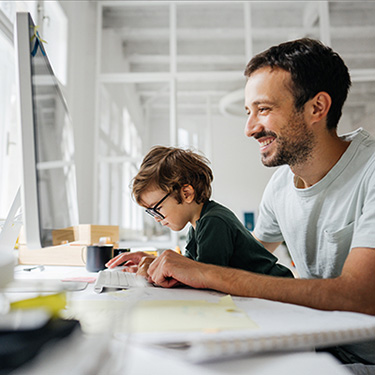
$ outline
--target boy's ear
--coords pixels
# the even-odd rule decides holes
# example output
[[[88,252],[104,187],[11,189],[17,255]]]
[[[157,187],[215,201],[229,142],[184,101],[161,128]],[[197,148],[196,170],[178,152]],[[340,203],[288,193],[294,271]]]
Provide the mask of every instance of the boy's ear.
[[[189,203],[193,202],[195,198],[195,192],[194,188],[190,185],[184,185],[181,189],[181,196],[184,202]]]

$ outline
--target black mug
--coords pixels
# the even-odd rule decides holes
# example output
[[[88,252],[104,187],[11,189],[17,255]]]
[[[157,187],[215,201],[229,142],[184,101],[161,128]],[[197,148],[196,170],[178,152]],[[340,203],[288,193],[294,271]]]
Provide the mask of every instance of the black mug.
[[[106,268],[105,265],[109,260],[113,258],[114,253],[113,249],[113,245],[91,245],[87,246],[86,255],[86,267],[87,271],[92,272],[97,272]]]

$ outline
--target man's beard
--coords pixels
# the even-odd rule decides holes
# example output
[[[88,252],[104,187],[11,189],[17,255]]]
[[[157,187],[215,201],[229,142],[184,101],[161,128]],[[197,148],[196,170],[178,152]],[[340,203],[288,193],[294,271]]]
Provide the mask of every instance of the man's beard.
[[[271,157],[267,158],[267,152],[261,155],[262,161],[263,164],[268,167],[273,167],[286,164],[292,167],[296,165],[300,165],[306,162],[311,156],[312,151],[316,143],[315,137],[312,131],[307,126],[303,119],[298,117],[298,113],[294,113],[287,125],[281,128],[280,131],[279,136],[272,132],[264,132],[262,136],[269,135],[275,137],[276,149],[276,153]],[[256,138],[260,138],[258,134]]]

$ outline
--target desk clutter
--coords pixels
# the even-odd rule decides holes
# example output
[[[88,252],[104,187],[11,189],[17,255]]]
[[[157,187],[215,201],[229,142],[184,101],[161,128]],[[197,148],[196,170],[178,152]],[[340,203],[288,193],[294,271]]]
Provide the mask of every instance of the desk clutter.
[[[76,226],[52,231],[52,240],[53,246],[30,250],[22,240],[19,246],[18,254],[19,264],[26,264],[63,265],[67,266],[85,266],[86,262],[86,256],[87,246],[98,245],[107,245],[112,244],[114,249],[119,240],[119,226],[103,225],[80,224]]]
[[[326,346],[366,340],[375,338],[375,317],[356,313],[323,311],[265,300],[236,297],[209,290],[199,290],[186,287],[167,289],[156,287],[139,287],[126,290],[105,289],[99,294],[95,293],[94,279],[98,277],[98,273],[90,273],[83,267],[69,267],[47,266],[27,271],[20,264],[16,270],[15,277],[31,283],[44,277],[46,282],[53,275],[57,281],[68,280],[72,282],[82,282],[87,284],[83,290],[51,292],[39,292],[36,297],[30,292],[28,298],[20,299],[21,294],[12,292],[11,311],[7,314],[0,315],[0,375],[6,374],[19,367],[16,375],[73,374],[99,374],[98,365],[110,365],[115,358],[123,361],[120,367],[124,365],[124,356],[120,355],[135,347],[143,348],[194,367],[240,357],[251,358],[258,353],[281,353],[322,348]],[[122,369],[117,374],[139,374]],[[36,371],[25,371],[35,365]],[[44,313],[36,308],[44,307]],[[47,369],[43,373],[39,366]],[[104,370],[100,374],[111,374]]]
[[[80,330],[80,323],[76,320],[68,320],[57,318],[51,318],[41,310],[39,311],[25,311],[12,313],[7,318],[9,325],[7,326],[2,325],[0,329],[0,374],[7,374],[25,364],[35,358],[47,345],[53,345],[58,341],[63,339]],[[18,320],[21,324],[15,324]],[[22,324],[22,322],[26,322],[29,324]]]

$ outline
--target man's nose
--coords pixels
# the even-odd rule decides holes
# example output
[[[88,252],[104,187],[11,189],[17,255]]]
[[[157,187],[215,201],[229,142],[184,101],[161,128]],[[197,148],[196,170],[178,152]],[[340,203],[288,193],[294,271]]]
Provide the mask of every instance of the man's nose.
[[[260,132],[263,128],[256,116],[254,114],[250,114],[247,119],[245,127],[245,135],[248,137],[253,137],[255,134]]]

